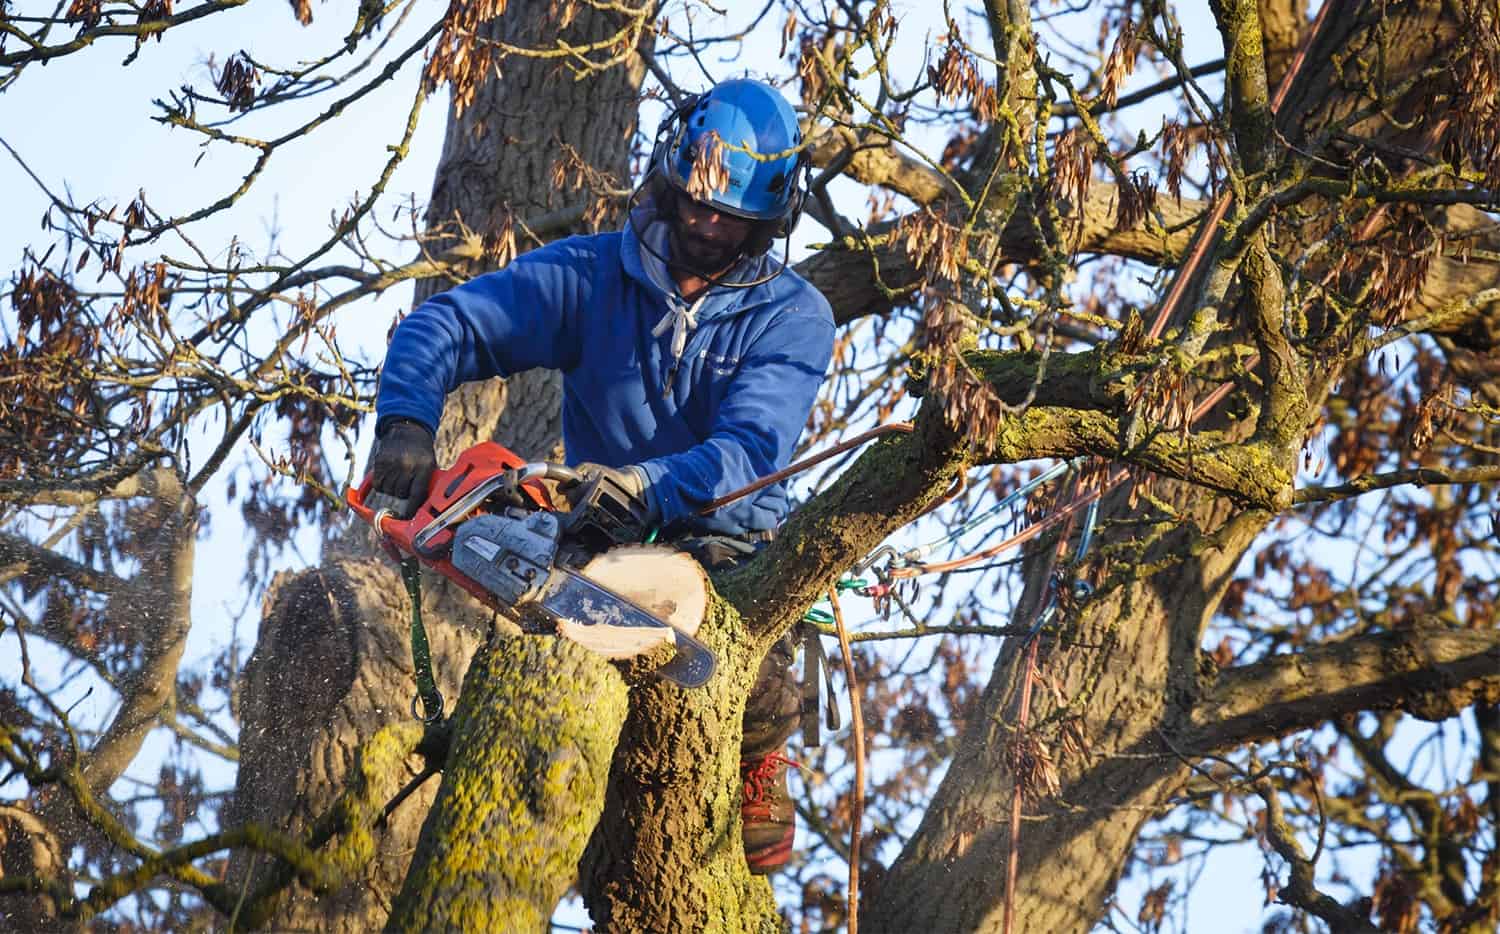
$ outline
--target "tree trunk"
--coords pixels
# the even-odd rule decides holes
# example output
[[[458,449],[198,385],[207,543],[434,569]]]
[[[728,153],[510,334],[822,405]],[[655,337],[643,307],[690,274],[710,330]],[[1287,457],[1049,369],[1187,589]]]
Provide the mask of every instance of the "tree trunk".
[[[1175,483],[1167,498],[1183,510],[1178,529],[1142,543],[1130,541],[1136,529],[1170,527],[1166,515],[1126,524],[1124,534],[1100,535],[1095,547],[1112,555],[1104,577],[1114,576],[1055,639],[1041,639],[1036,664],[1039,677],[1024,727],[1018,720],[1019,695],[1026,665],[1025,640],[1010,640],[962,739],[950,770],[915,835],[879,886],[868,891],[862,920],[869,931],[1000,931],[1003,924],[1005,871],[1011,847],[1011,813],[1019,742],[1033,741],[1057,771],[1058,791],[1051,795],[1033,778],[1024,789],[1014,924],[1017,931],[1086,931],[1097,921],[1142,824],[1184,776],[1187,767],[1162,741],[1184,722],[1199,691],[1199,639],[1242,554],[1265,524],[1264,515],[1231,516],[1224,502]],[[1029,622],[1037,604],[1034,581],[1014,623]],[[1087,751],[1070,751],[1059,738],[1065,730],[1087,737]],[[1101,521],[1132,514],[1117,495]],[[1153,566],[1161,570],[1139,578],[1137,570]],[[1055,537],[1037,548],[1055,548]]]
[[[234,819],[260,819],[294,814],[283,826],[294,831],[330,807],[356,749],[385,724],[408,718],[412,688],[406,594],[391,564],[381,556],[306,571],[281,581],[267,604],[255,654],[246,669],[242,764],[236,784]],[[498,228],[508,210],[547,237],[582,231],[583,211],[565,210],[588,202],[589,192],[560,190],[549,176],[568,146],[582,163],[625,183],[643,65],[637,59],[579,80],[557,59],[512,56],[481,85],[468,109],[450,119],[427,218],[438,248],[456,218],[482,233]],[[461,390],[450,397],[437,441],[442,463],[478,441],[495,439],[528,458],[560,458],[560,379],[554,373],[530,373]],[[363,931],[381,927],[404,877],[425,814],[437,791],[434,781],[404,802],[378,837],[374,861],[332,897],[314,901],[299,887],[268,927]],[[493,615],[437,575],[424,574],[424,609],[436,673],[451,708],[469,660]],[[617,14],[584,6],[560,33],[548,0],[511,0],[506,13],[480,30],[487,38],[534,47],[549,47],[559,36],[579,46],[613,34],[622,26]],[[232,883],[253,889],[266,875],[265,858],[236,857],[231,870]],[[416,303],[454,283],[442,278],[418,283]],[[541,214],[564,214],[548,224]]]
[[[917,831],[881,882],[866,893],[863,920],[870,931],[1000,931],[1005,919],[1005,868],[1011,852],[1011,812],[1015,782],[1024,782],[1013,919],[1016,931],[1086,931],[1098,921],[1144,821],[1162,812],[1189,772],[1188,763],[1247,733],[1200,724],[1200,697],[1215,684],[1215,669],[1198,647],[1239,560],[1271,518],[1268,513],[1233,506],[1198,489],[1173,483],[1155,488],[1174,508],[1175,516],[1129,508],[1117,495],[1103,517],[1129,521],[1103,526],[1095,548],[1108,557],[1098,591],[1061,630],[1056,641],[1041,641],[1028,717],[1021,724],[1019,697],[1025,677],[1024,640],[1013,640],[1004,650],[947,775]],[[1295,141],[1315,138],[1316,130],[1366,104],[1365,72],[1338,53],[1354,49],[1366,65],[1379,53],[1390,87],[1404,74],[1437,61],[1454,30],[1450,12],[1434,1],[1387,6],[1339,3],[1292,90],[1281,120],[1284,136]],[[1304,414],[1316,418],[1329,388],[1357,349],[1347,345],[1308,364]],[[1433,150],[1434,139],[1418,140],[1425,128],[1404,129],[1382,121],[1384,110],[1358,127],[1410,150]],[[1296,725],[1251,712],[1266,723],[1261,738],[1320,723],[1334,712],[1327,706],[1304,708]],[[1032,609],[1051,562],[1032,558],[1028,592]],[[1297,452],[1267,448],[1268,468],[1292,473]],[[1419,86],[1396,112],[1409,115],[1428,91]],[[1457,664],[1493,664],[1493,650],[1483,649]],[[1377,31],[1370,20],[1390,12],[1396,22]],[[1037,774],[1055,769],[1055,793]],[[1372,38],[1399,35],[1400,49]],[[1309,238],[1314,232],[1292,230],[1284,236]],[[1293,443],[1311,424],[1293,426]]]
[[[387,724],[413,722],[410,705],[415,693],[409,636],[409,604],[399,574],[387,559],[337,561],[312,571],[279,575],[268,594],[264,628],[242,678],[241,760],[233,806],[225,823],[255,822],[302,839],[342,791],[358,750]],[[417,832],[438,785],[430,780],[397,809],[386,824],[372,833],[372,861],[332,893],[318,895],[294,882],[269,920],[268,927],[358,933],[380,927],[405,873]],[[456,698],[464,669],[480,641],[469,627],[440,624],[427,626],[433,663],[441,692]],[[278,871],[273,858],[237,850],[231,862],[229,878],[251,895]],[[383,791],[376,799],[387,800],[422,769],[421,758],[413,754],[399,773],[380,777]],[[436,600],[425,600],[425,610],[437,610]],[[430,611],[427,620],[442,619]]]

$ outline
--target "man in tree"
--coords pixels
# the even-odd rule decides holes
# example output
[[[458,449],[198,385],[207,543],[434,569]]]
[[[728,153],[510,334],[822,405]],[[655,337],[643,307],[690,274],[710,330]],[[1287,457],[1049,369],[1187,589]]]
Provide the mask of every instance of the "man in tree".
[[[503,270],[484,275],[427,301],[399,324],[389,347],[377,402],[377,444],[370,463],[374,491],[405,516],[424,498],[435,465],[434,436],[446,394],[462,383],[546,366],[564,373],[563,432],[568,461],[586,477],[601,477],[631,498],[639,513],[715,571],[732,567],[768,540],[789,509],[785,486],[776,483],[705,515],[705,505],[787,465],[831,357],[833,320],[827,300],[767,252],[776,238],[788,236],[801,211],[804,173],[797,116],[779,92],[762,82],[740,79],[721,83],[676,108],[659,128],[651,164],[620,232],[568,238],[525,254]],[[784,746],[798,718],[798,694],[791,679],[792,645],[788,637],[768,652],[747,704],[742,751],[744,840],[751,870],[771,872],[790,858],[795,813],[786,786]]]

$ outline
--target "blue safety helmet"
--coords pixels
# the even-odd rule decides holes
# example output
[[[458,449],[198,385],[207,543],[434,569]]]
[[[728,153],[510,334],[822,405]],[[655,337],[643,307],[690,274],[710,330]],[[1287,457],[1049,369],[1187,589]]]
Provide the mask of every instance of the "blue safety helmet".
[[[754,79],[731,79],[686,102],[671,113],[661,127],[653,168],[678,190],[685,192],[700,145],[714,132],[724,144],[722,153],[728,188],[698,196],[698,200],[724,213],[755,221],[787,221],[783,228],[790,229],[802,207],[802,170],[806,162],[799,147],[803,139],[794,110],[775,88]]]

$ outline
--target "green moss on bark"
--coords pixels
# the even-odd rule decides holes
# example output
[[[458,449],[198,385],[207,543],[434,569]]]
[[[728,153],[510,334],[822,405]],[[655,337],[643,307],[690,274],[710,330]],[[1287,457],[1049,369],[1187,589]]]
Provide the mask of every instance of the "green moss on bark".
[[[556,904],[575,875],[577,862],[602,810],[609,766],[627,704],[626,684],[609,663],[571,643],[547,637],[495,635],[475,659],[454,715],[452,749],[441,789],[421,833],[413,863],[388,922],[387,931],[543,931]]]

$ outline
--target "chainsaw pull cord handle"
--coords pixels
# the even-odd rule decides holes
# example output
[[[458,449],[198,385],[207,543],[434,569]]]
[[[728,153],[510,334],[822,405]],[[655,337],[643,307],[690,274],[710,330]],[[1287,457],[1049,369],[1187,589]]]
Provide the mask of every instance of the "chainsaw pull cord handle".
[[[411,708],[413,716],[428,724],[440,722],[443,718],[444,697],[436,685],[431,661],[429,644],[421,613],[420,566],[417,557],[409,556],[400,561],[402,576],[411,605],[411,642],[417,695],[413,697]]]

